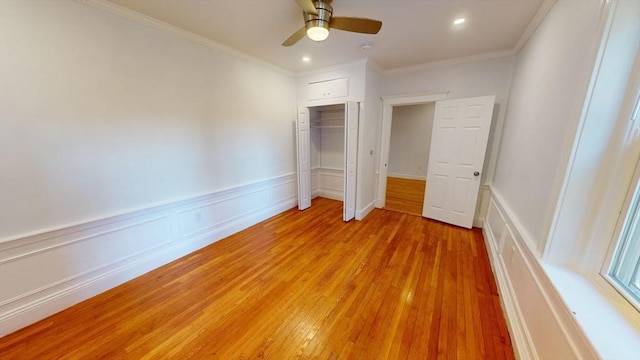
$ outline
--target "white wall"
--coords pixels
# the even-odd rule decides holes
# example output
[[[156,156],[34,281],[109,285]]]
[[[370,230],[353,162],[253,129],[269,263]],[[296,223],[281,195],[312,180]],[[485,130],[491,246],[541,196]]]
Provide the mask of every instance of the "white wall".
[[[504,126],[497,167],[485,224],[483,230],[516,352],[524,359],[607,359],[632,358],[638,354],[640,330],[637,309],[624,310],[632,307],[598,275],[602,264],[588,273],[577,272],[575,258],[585,254],[585,231],[605,237],[612,237],[610,218],[617,217],[622,201],[601,198],[602,184],[615,185],[617,193],[624,192],[625,186],[601,180],[620,177],[615,172],[631,174],[631,168],[620,168],[621,163],[606,147],[623,148],[616,123],[628,125],[628,118],[616,120],[638,46],[638,3],[629,1],[614,2],[559,0],[518,55]],[[620,13],[624,24],[632,24],[633,28],[625,34],[619,27],[603,28],[609,9],[624,4]],[[613,53],[597,57],[603,34],[607,35],[606,47],[615,49]],[[551,243],[547,243],[551,220],[555,216],[556,231]],[[595,256],[590,258],[602,260],[607,247]],[[560,192],[564,176],[566,187]]]
[[[431,139],[433,120],[435,106],[434,102],[429,104],[398,106],[393,107],[392,121],[390,141],[388,169],[388,176],[395,176],[409,178],[426,179],[427,169]]]
[[[289,173],[295,172],[292,127],[296,94],[293,78],[266,66],[233,57],[90,8],[72,1],[1,1],[0,102],[0,239],[191,196]]]
[[[602,9],[600,1],[562,0],[555,5],[519,54],[503,130],[494,183],[494,191],[499,193],[513,211],[531,245],[535,249],[544,244],[558,195],[558,186],[566,167],[566,144],[573,141],[575,129],[570,126],[579,113],[584,100],[586,88],[592,70],[594,49],[599,43],[598,22]]]
[[[358,160],[357,187],[358,191],[356,195],[356,219],[361,219],[372,210],[375,206],[376,193],[378,184],[377,173],[377,168],[379,160],[381,117],[381,110],[382,102],[380,97],[381,85],[381,76],[372,64],[367,61],[365,71],[364,86],[365,98],[364,103],[361,103],[360,110],[361,113],[360,118],[358,140]]]
[[[418,70],[386,73],[382,82],[382,96],[388,96],[410,94],[420,94],[448,92],[447,98],[452,99],[478,96],[495,95],[496,99],[491,130],[489,137],[482,177],[482,184],[492,183],[505,108],[508,96],[514,62],[513,56],[459,64],[439,65]]]
[[[622,209],[631,183],[640,148],[640,143],[631,140],[630,121],[633,106],[638,98],[631,81],[638,79],[638,73],[633,73],[633,66],[640,67],[640,1],[623,1],[614,3],[609,18],[611,28],[606,39],[602,44],[592,79],[588,97],[579,120],[571,158],[568,165],[555,216],[544,250],[544,260],[583,272],[600,272],[601,259],[607,252],[612,235],[615,231],[620,212],[614,209]],[[625,94],[630,105],[624,106]]]
[[[0,1],[0,337],[283,211],[296,205],[294,154],[295,84],[293,76],[253,59],[239,58],[174,36],[86,6],[76,1]]]

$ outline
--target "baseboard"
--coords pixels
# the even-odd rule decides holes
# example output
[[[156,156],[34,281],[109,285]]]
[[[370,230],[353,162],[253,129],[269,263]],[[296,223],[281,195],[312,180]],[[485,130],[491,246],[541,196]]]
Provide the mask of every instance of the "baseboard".
[[[339,201],[343,201],[344,195],[343,197],[343,192],[329,189],[318,189],[317,193],[319,198],[320,197],[321,197]]]
[[[355,219],[357,220],[361,220],[369,214],[376,206],[376,201],[374,200],[362,209],[360,210],[356,210]]]
[[[60,228],[54,230],[3,241],[0,246],[0,337],[8,334],[170,262],[293,207],[297,205],[295,173],[276,178],[240,186],[175,202]]]
[[[388,172],[386,177],[391,177],[403,179],[414,180],[426,180],[426,176],[425,176],[410,174],[392,173]]]
[[[532,251],[529,244],[534,243],[527,232],[522,228],[517,218],[499,194],[490,188],[489,204],[484,222],[483,232],[497,284],[515,352],[518,359],[533,359],[562,358],[572,359],[593,358],[595,353],[572,316],[571,311],[565,304],[544,270],[537,254]]]

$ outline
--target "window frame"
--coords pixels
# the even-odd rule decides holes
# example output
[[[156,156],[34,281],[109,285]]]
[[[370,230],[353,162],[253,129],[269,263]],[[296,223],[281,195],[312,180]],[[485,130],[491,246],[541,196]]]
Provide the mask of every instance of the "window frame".
[[[640,301],[635,297],[629,293],[625,286],[620,283],[612,274],[617,266],[620,259],[618,256],[623,256],[620,249],[621,246],[625,246],[627,239],[629,222],[633,222],[633,216],[640,212],[640,158],[636,164],[632,181],[628,189],[624,205],[619,214],[618,220],[615,231],[611,239],[608,250],[599,273],[599,275],[640,313]],[[637,121],[640,119],[630,120]],[[640,227],[640,224],[635,225]]]

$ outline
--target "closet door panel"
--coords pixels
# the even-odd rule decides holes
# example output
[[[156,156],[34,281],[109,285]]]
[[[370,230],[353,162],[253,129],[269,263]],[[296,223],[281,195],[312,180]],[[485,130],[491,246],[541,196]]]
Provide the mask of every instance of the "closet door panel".
[[[344,197],[343,212],[344,210],[343,221],[349,221],[355,217],[356,191],[357,154],[358,129],[359,115],[359,104],[356,102],[347,102],[345,109],[345,140],[344,163]]]
[[[310,144],[310,131],[309,110],[306,108],[299,108],[298,111],[296,126],[297,132],[296,140],[297,146],[298,194],[298,206],[299,210],[303,210],[311,206],[311,177]]]

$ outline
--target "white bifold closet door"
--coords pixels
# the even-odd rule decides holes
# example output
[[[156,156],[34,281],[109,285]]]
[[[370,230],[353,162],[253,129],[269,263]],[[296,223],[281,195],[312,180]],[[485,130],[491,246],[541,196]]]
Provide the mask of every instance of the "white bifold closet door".
[[[296,136],[297,154],[298,192],[298,207],[300,211],[308,208],[311,206],[311,178],[310,149],[310,128],[309,109],[305,107],[299,107],[298,112],[296,126],[297,132]]]
[[[357,151],[359,112],[359,103],[355,102],[347,102],[345,110],[345,140],[344,163],[344,193],[343,216],[343,221],[349,221],[355,217],[356,197],[356,184],[357,162]]]
[[[495,96],[480,97],[446,100],[436,102],[427,174],[427,185],[423,208],[423,216],[451,224],[467,228],[472,228],[484,160],[495,100]]]
[[[346,102],[345,107],[344,170],[343,221],[349,221],[355,217],[356,199],[356,191],[358,134],[360,105],[356,102]],[[312,191],[311,187],[310,138],[310,113],[308,108],[304,107],[299,107],[296,124],[297,134],[296,135],[297,155],[298,185],[298,207],[300,211],[309,208],[311,204]]]

